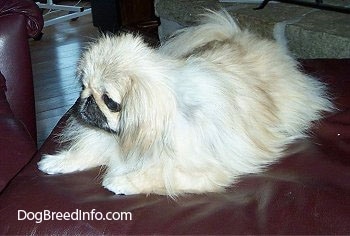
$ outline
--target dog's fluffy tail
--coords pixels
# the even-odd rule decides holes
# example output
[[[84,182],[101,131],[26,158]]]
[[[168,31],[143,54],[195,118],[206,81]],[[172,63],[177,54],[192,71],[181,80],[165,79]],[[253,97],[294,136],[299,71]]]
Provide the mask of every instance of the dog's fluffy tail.
[[[183,57],[190,54],[194,50],[207,44],[213,41],[223,41],[232,38],[236,33],[241,31],[241,30],[236,21],[231,17],[227,11],[223,9],[224,10],[218,11],[207,10],[207,13],[203,14],[199,25],[190,27],[176,31],[160,48],[160,51],[171,56],[176,57]]]

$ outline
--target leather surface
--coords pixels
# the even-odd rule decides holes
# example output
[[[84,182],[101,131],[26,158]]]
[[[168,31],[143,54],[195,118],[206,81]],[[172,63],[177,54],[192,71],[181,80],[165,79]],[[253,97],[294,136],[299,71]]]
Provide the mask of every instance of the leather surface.
[[[27,163],[28,163],[36,151],[36,146],[30,135],[22,123],[17,120],[13,115],[9,105],[6,99],[5,93],[6,89],[6,82],[3,76],[0,71],[0,193],[5,187],[8,183],[23,167]]]
[[[25,24],[26,32],[27,36],[33,38],[39,35],[40,34],[44,24],[44,22],[41,11],[40,10],[37,6],[37,5],[32,3],[35,1],[29,0],[3,0],[1,1],[0,2],[0,16],[9,15],[16,15],[20,14],[24,16],[25,16]]]
[[[11,110],[7,101],[5,93],[6,91],[6,81],[2,74],[1,75],[1,70],[0,73],[0,115],[3,114],[7,114],[11,113]]]
[[[6,93],[7,100],[16,118],[23,122],[34,140],[36,140],[36,130],[35,109],[33,83],[31,61],[28,41],[28,37],[33,37],[39,34],[43,26],[43,19],[40,11],[34,1],[30,0],[4,0],[0,2],[0,70],[6,79],[6,84],[7,88]]]
[[[287,154],[280,162],[270,166],[264,173],[245,176],[224,193],[212,193],[200,195],[190,195],[179,197],[175,202],[165,196],[151,195],[133,195],[127,196],[115,195],[99,185],[104,171],[98,168],[82,172],[63,175],[48,176],[39,171],[36,164],[40,159],[42,153],[54,153],[58,145],[51,135],[34,158],[11,183],[0,196],[0,234],[123,234],[127,233],[138,234],[350,234],[350,228],[350,77],[350,60],[309,60],[303,61],[306,71],[318,76],[329,84],[339,109],[337,113],[316,124],[310,138],[301,140],[290,146]],[[77,210],[89,212],[94,210],[102,213],[127,211],[132,213],[132,220],[127,221],[87,220],[50,220],[37,223],[33,220],[17,220],[18,209],[28,212],[40,212],[47,210],[54,212],[73,212]],[[65,116],[53,132],[57,132],[64,124]]]
[[[36,131],[35,106],[33,90],[33,82],[28,42],[28,37],[37,35],[41,30],[43,26],[42,16],[36,4],[30,0],[4,0],[0,2],[0,193],[8,183],[23,167],[33,156],[36,151]]]
[[[36,147],[35,143],[31,138],[29,134],[22,124],[10,113],[8,114],[0,114],[0,174],[0,193],[8,183],[32,158],[36,151]]]

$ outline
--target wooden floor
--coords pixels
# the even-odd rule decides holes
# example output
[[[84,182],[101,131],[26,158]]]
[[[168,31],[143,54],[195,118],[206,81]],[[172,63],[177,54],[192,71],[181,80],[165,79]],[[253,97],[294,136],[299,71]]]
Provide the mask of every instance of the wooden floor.
[[[72,105],[79,96],[80,86],[75,76],[77,62],[83,50],[87,43],[92,41],[99,36],[98,30],[93,26],[91,14],[79,18],[77,21],[68,21],[44,28],[43,31],[44,35],[40,41],[30,41],[33,70],[37,119],[38,143],[39,147],[50,133],[57,122],[62,116]]]

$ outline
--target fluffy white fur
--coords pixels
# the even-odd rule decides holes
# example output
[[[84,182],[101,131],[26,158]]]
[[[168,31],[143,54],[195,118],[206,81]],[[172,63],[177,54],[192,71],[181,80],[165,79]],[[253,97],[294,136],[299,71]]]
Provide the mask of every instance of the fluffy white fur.
[[[50,174],[74,172],[101,165],[106,165],[106,173],[103,179],[103,186],[117,194],[155,193],[175,196],[184,193],[197,193],[222,191],[236,181],[241,175],[258,172],[281,157],[287,145],[297,138],[305,136],[312,122],[321,118],[321,113],[332,110],[332,105],[327,96],[325,86],[317,80],[300,72],[294,59],[288,55],[285,49],[275,42],[262,39],[245,30],[241,30],[230,16],[225,12],[210,12],[205,16],[200,25],[184,29],[178,32],[167,42],[158,49],[153,49],[146,45],[140,37],[129,34],[112,37],[105,36],[89,47],[82,57],[78,70],[85,88],[81,95],[82,99],[93,95],[103,113],[107,118],[110,128],[118,132],[118,135],[83,125],[72,118],[62,135],[64,139],[70,141],[70,146],[52,155],[44,155],[42,160],[38,163],[40,170]],[[121,112],[116,113],[110,112],[100,99],[104,91],[123,106]]]

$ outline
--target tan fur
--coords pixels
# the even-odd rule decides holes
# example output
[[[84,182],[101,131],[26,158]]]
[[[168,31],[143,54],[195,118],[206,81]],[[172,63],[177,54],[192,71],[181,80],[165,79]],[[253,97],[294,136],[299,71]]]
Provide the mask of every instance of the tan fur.
[[[115,193],[133,194],[140,193],[168,194],[173,197],[185,193],[220,192],[232,184],[242,175],[261,171],[270,164],[283,157],[285,148],[296,139],[305,137],[313,121],[319,120],[325,112],[332,111],[333,106],[328,97],[325,85],[300,71],[297,62],[288,54],[287,50],[273,41],[262,39],[246,30],[241,30],[227,12],[209,12],[198,26],[190,27],[180,31],[158,49],[149,48],[139,36],[127,34],[114,37],[105,36],[89,47],[79,63],[78,73],[85,88],[81,95],[81,100],[92,96],[106,119],[112,133],[89,127],[71,118],[68,126],[62,134],[63,139],[70,141],[71,146],[52,155],[45,155],[38,165],[41,170],[50,174],[78,171],[104,164],[107,170],[102,185]],[[110,111],[102,98],[105,93],[122,105],[121,112]]]

